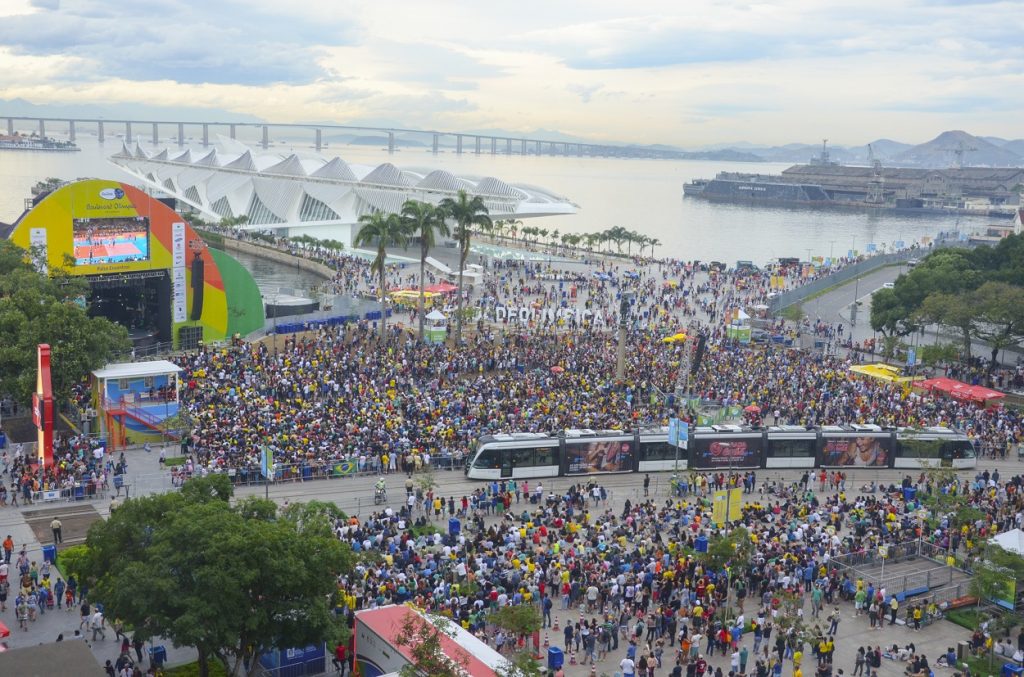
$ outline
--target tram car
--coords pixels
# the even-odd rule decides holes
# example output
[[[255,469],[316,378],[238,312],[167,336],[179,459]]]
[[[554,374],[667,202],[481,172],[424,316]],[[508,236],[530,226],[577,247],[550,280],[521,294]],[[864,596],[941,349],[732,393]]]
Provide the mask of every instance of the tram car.
[[[677,448],[669,442],[667,427],[629,431],[566,430],[556,435],[541,433],[514,433],[480,437],[464,472],[469,478],[483,480],[520,479],[612,473],[671,471],[677,469],[710,470],[844,468],[919,469],[924,465],[967,469],[976,467],[977,459],[973,443],[964,433],[944,427],[906,428],[885,428],[875,425],[852,424],[814,427],[796,426],[773,426],[762,428],[731,425],[699,426],[691,430],[685,448]]]

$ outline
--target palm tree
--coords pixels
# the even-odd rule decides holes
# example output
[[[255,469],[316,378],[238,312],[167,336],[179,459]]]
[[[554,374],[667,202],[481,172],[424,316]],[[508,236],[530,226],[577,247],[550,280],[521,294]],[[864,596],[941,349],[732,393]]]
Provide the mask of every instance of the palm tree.
[[[371,265],[371,271],[379,273],[379,294],[382,313],[380,339],[384,340],[387,320],[385,267],[386,257],[386,247],[391,246],[405,246],[407,242],[406,228],[397,214],[378,212],[367,213],[359,217],[359,222],[362,226],[354,240],[355,246],[367,246],[376,243],[377,247],[377,254]]]
[[[471,229],[473,225],[484,224],[490,225],[489,211],[480,195],[470,197],[464,189],[459,189],[456,198],[446,197],[440,202],[440,207],[448,218],[452,219],[457,224],[454,233],[460,249],[457,308],[456,341],[461,344],[463,319],[462,310],[463,300],[464,270],[470,247]]]
[[[418,320],[418,334],[421,342],[424,337],[424,316],[425,294],[424,284],[425,270],[425,260],[428,255],[430,248],[436,246],[436,235],[449,236],[449,229],[444,219],[444,214],[432,204],[408,199],[402,206],[401,217],[409,235],[418,237],[420,241],[421,258],[419,275]]]
[[[651,249],[651,256],[653,259],[655,252],[655,248],[662,245],[660,239],[656,238],[649,238],[647,243]]]
[[[516,242],[517,234],[522,226],[522,221],[517,219],[507,219],[506,222],[506,226],[510,232],[513,242]]]

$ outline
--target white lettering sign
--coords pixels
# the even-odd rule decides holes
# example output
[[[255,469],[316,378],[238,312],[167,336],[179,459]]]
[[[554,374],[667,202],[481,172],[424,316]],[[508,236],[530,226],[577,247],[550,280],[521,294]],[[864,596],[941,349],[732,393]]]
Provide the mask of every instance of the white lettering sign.
[[[532,322],[540,322],[555,323],[560,321],[569,322],[574,320],[579,324],[591,324],[595,326],[606,326],[604,315],[594,314],[590,309],[569,307],[561,308],[507,307],[499,305],[493,307],[493,319],[498,322],[517,322],[525,324]]]

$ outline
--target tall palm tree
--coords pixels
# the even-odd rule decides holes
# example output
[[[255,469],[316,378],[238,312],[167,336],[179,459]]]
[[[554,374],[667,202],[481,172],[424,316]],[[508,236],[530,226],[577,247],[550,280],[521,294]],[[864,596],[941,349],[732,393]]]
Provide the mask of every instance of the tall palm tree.
[[[431,248],[436,246],[436,235],[449,236],[449,229],[444,219],[444,215],[438,208],[431,204],[414,200],[408,200],[402,205],[401,218],[407,230],[408,235],[418,237],[420,241],[421,256],[419,277],[418,318],[418,334],[421,341],[424,337],[424,316],[425,294],[424,284],[425,272],[425,261]]]
[[[662,245],[660,239],[656,238],[649,238],[647,243],[651,250],[651,257],[653,258],[655,254],[655,248]]]
[[[387,317],[385,268],[386,256],[386,247],[391,246],[405,246],[407,242],[406,229],[398,214],[379,212],[366,213],[359,217],[359,222],[362,226],[354,240],[355,247],[368,246],[375,243],[377,247],[377,254],[371,265],[371,271],[379,273],[379,292],[382,316],[381,321],[381,330],[379,338],[383,340],[386,334],[386,321]]]
[[[457,343],[461,343],[463,319],[462,307],[463,303],[464,269],[470,251],[471,228],[475,225],[490,225],[491,221],[488,209],[480,196],[470,197],[464,189],[459,189],[456,198],[446,197],[440,202],[440,207],[448,218],[452,219],[456,225],[454,233],[460,249],[457,308],[456,339]]]
[[[522,221],[517,219],[507,219],[506,222],[506,226],[510,232],[513,242],[516,242],[517,234],[522,227]]]

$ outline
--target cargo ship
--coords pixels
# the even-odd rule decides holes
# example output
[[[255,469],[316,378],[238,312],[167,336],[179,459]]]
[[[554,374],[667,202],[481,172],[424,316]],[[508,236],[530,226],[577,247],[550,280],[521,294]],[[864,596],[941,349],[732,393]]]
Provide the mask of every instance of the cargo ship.
[[[56,140],[48,137],[30,136],[25,136],[18,134],[0,135],[0,150],[36,151],[59,152],[74,152],[82,150],[74,142]]]
[[[721,172],[712,179],[695,179],[683,185],[683,196],[714,201],[808,208],[831,208],[893,211],[906,214],[986,216],[1011,219],[1020,205],[1020,191],[1024,183],[1024,169],[1015,167],[1003,168],[971,167],[936,169],[884,167],[876,160],[869,166],[845,166],[829,160],[825,151],[809,164],[794,165],[777,175],[731,172]]]

